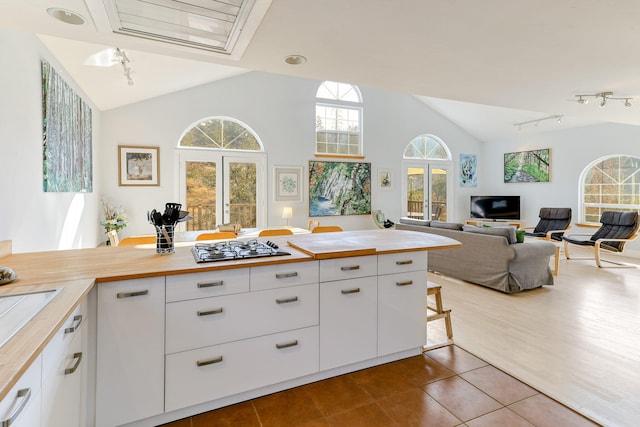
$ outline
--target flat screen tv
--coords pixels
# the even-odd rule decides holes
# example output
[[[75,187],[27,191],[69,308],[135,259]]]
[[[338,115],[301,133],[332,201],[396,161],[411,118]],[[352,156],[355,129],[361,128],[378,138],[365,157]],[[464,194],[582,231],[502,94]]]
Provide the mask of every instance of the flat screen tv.
[[[477,218],[491,220],[520,220],[520,196],[470,196],[470,214],[471,218]]]

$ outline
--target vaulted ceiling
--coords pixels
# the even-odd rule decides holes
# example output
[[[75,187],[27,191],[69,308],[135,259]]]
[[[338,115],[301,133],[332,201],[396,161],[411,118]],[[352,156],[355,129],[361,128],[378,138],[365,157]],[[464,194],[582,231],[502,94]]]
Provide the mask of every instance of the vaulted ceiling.
[[[254,0],[248,2],[252,13],[244,22],[234,53],[228,54],[114,33],[112,29],[113,15],[109,8],[117,7],[123,0],[3,0],[0,6],[0,27],[20,29],[40,35],[45,44],[100,109],[108,109],[248,71],[256,70],[319,80],[328,79],[416,95],[483,140],[505,137],[517,130],[512,124],[554,115],[563,115],[563,126],[577,126],[597,122],[640,124],[640,56],[636,52],[640,36],[640,2],[633,0],[604,1],[600,0],[510,0],[329,0],[317,1],[293,0]],[[83,65],[87,56],[109,47],[118,47],[128,52],[134,85],[129,87],[120,67],[99,68]],[[75,11],[86,19],[84,25],[71,25],[54,20],[45,10],[51,6]],[[601,93],[610,90],[614,97],[633,98],[629,108],[620,100],[610,100],[602,109],[596,99],[587,104],[578,104],[576,95]],[[298,65],[284,63],[285,56],[293,54],[306,56],[308,62]],[[152,0],[173,7],[183,4],[172,0]],[[195,4],[214,5],[216,0],[190,0]]]

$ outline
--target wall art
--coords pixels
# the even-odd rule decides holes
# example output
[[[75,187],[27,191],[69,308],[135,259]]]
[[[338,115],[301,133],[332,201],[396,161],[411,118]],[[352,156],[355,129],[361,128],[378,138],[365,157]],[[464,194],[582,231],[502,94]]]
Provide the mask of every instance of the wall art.
[[[473,154],[460,154],[460,187],[477,187],[477,156]]]
[[[278,202],[283,201],[290,201],[294,202],[302,200],[302,167],[296,166],[274,166],[274,201]]]
[[[524,151],[504,154],[504,183],[510,183],[541,182],[550,182],[550,149],[540,149],[538,150]]]
[[[159,147],[139,146],[118,146],[119,155],[118,159],[119,175],[119,186],[157,186],[160,184],[159,173]]]
[[[393,172],[388,169],[378,169],[378,191],[392,191],[393,189],[394,181]]]
[[[339,162],[309,161],[309,216],[314,217],[318,216],[363,215],[371,213],[371,164],[360,162]]]

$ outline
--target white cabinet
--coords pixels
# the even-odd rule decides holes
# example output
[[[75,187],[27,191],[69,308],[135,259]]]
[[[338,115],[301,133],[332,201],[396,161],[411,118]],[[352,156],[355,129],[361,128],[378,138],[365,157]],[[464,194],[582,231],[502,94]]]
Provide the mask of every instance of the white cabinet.
[[[427,256],[425,251],[378,255],[378,356],[390,354],[423,346],[426,341],[426,319],[427,287],[426,266]]]
[[[358,362],[376,357],[377,349],[377,296],[376,256],[357,257],[325,260],[320,261],[320,371]]]
[[[154,277],[98,284],[97,334],[96,401],[96,426],[115,426],[160,414],[164,411],[164,395],[165,277]]]
[[[74,312],[65,322],[43,351],[42,358],[42,423],[48,427],[81,427],[82,398],[83,383],[86,379],[86,372],[83,377],[86,355],[83,351],[83,342],[87,333],[86,321],[87,317],[86,303],[82,302]]]
[[[46,426],[46,423],[41,423],[41,394],[42,356],[38,356],[32,364],[12,388],[2,401],[0,401],[0,426],[23,427],[33,427]]]

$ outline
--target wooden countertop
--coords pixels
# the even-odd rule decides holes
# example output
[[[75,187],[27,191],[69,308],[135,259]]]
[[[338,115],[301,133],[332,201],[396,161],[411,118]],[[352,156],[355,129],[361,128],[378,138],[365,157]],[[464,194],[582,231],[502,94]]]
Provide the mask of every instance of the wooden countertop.
[[[442,249],[460,246],[459,242],[439,235],[402,230],[363,230],[335,233],[323,233],[294,236],[271,236],[267,238],[278,244],[282,250],[290,252],[291,256],[260,258],[197,264],[190,249],[193,244],[177,245],[173,255],[159,255],[155,253],[155,245],[141,245],[137,247],[104,247],[84,249],[11,254],[0,258],[0,265],[11,267],[20,278],[11,284],[0,286],[0,296],[56,288],[61,289],[60,293],[0,349],[0,400],[5,397],[9,390],[37,357],[68,317],[96,283],[148,277],[287,263],[320,259],[423,250]]]

